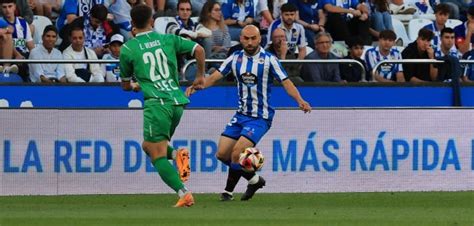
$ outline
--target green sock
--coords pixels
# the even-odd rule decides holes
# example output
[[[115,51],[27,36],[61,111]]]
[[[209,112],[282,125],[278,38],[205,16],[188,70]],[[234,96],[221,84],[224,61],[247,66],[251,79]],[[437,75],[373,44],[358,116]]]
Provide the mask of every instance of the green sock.
[[[174,148],[168,145],[167,150],[167,159],[175,159],[173,156]]]
[[[166,157],[161,157],[153,161],[153,164],[155,168],[158,172],[163,181],[170,187],[177,192],[181,189],[185,187],[184,186],[180,179],[178,174],[175,169],[169,162]]]

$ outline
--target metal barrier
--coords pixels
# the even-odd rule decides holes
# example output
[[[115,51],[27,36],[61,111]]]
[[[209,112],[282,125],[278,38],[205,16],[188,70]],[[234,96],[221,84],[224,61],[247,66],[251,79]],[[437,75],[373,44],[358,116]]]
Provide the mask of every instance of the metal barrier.
[[[413,63],[430,64],[434,63],[435,64],[440,64],[445,62],[441,60],[429,59],[402,59],[400,60],[384,60],[380,62],[375,65],[371,72],[373,74],[375,74],[380,66],[384,64],[393,63],[399,63],[397,64],[404,63],[408,63],[412,64]],[[460,60],[460,63],[463,64],[474,64],[474,60]]]
[[[366,73],[365,68],[363,64],[356,60],[348,59],[326,59],[328,60],[320,59],[306,59],[304,60],[292,59],[290,60],[278,60],[283,64],[291,64],[312,63],[320,63],[324,64],[335,63],[340,63],[347,64],[354,63],[358,65],[362,70],[362,81],[366,82]],[[186,71],[190,65],[195,63],[197,61],[194,59],[187,61],[185,65],[181,68],[182,81],[186,81],[185,74]],[[206,59],[205,62],[210,63],[221,63],[225,61],[225,59]]]

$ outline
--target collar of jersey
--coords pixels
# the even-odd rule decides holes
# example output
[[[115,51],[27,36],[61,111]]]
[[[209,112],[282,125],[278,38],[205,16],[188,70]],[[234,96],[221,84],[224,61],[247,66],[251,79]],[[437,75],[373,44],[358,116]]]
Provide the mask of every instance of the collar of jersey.
[[[143,35],[145,35],[154,31],[152,30],[148,31],[147,31],[139,33],[135,35],[137,37]]]

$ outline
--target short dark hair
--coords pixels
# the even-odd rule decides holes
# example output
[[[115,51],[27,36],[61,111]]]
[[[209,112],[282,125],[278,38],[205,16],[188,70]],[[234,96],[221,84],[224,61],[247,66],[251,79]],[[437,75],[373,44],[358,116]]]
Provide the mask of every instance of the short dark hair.
[[[446,33],[450,34],[454,34],[455,32],[453,31],[455,30],[449,27],[446,27],[442,29],[440,33],[440,36],[444,36],[442,35]]]
[[[190,0],[179,0],[177,3],[177,10],[179,10],[180,3],[181,4],[187,3],[190,4],[192,10],[192,4]]]
[[[396,40],[397,36],[395,32],[391,30],[387,30],[389,29],[385,30],[384,30],[379,33],[379,39],[384,39],[393,41]]]
[[[12,3],[16,4],[16,0],[1,0],[0,3],[1,4],[7,4]]]
[[[436,15],[438,12],[442,14],[447,14],[449,15],[451,11],[451,10],[450,6],[444,3],[440,3],[442,4],[438,4],[435,8],[434,12],[435,12]]]
[[[356,46],[362,46],[362,47],[364,46],[364,42],[360,36],[353,36],[346,40],[346,44],[349,48],[349,49]]]
[[[474,5],[472,5],[468,8],[467,13],[467,15],[473,16],[474,18]]]
[[[103,4],[98,4],[96,5],[95,5],[91,8],[90,15],[95,18],[103,22],[104,21],[107,19],[108,10],[107,9]]]
[[[47,32],[52,31],[57,35],[58,34],[58,30],[57,30],[56,26],[52,25],[48,25],[44,28],[42,36],[45,36]]]
[[[422,38],[420,39],[431,41],[433,39],[434,35],[434,34],[431,30],[425,28],[421,29],[418,33],[418,38]]]
[[[141,29],[146,28],[148,24],[148,22],[152,17],[152,11],[150,7],[146,5],[142,4],[133,7],[130,13],[133,24],[136,28]]]
[[[290,3],[286,3],[282,5],[280,11],[281,9],[281,13],[286,12],[294,12],[298,11],[298,9],[294,4]]]
[[[83,28],[79,26],[73,26],[70,31],[69,33],[69,37],[71,37],[74,30],[75,31],[80,31],[84,34]]]

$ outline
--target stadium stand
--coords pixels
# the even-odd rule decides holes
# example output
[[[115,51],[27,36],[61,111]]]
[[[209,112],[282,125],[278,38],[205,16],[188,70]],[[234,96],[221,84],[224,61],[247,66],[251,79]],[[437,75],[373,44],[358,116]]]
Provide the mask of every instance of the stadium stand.
[[[453,29],[457,26],[463,23],[461,20],[455,19],[448,19],[445,26],[448,27],[453,28]]]
[[[154,30],[157,32],[161,34],[165,34],[166,32],[166,27],[168,23],[172,21],[173,17],[158,17],[155,19],[154,26]]]
[[[42,35],[44,28],[48,25],[52,25],[52,21],[47,17],[38,15],[35,15],[32,23],[35,27],[35,30],[33,35],[34,43],[37,44],[41,44],[42,42]]]
[[[402,41],[402,46],[406,46],[411,42],[404,25],[400,20],[393,18],[392,17],[392,22],[394,29],[394,30],[397,35],[397,39],[403,40]]]
[[[408,25],[408,35],[411,41],[415,41],[417,39],[419,30],[423,28],[425,26],[432,23],[432,21],[431,20],[419,18],[420,19],[416,19],[410,20],[410,21]]]

